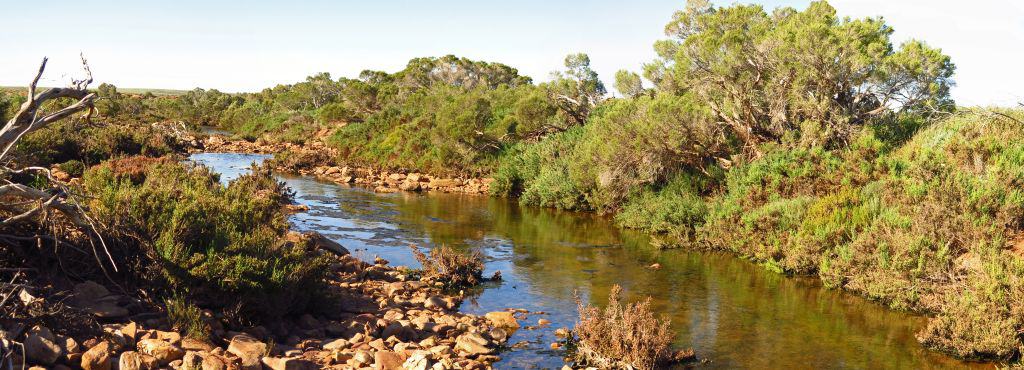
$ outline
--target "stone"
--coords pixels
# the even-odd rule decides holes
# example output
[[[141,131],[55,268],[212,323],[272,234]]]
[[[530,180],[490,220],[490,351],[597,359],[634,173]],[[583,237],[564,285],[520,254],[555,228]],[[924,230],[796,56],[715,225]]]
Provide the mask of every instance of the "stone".
[[[429,296],[424,302],[424,307],[430,309],[430,308],[443,309],[448,309],[448,304],[441,298],[437,296]]]
[[[551,323],[551,321],[547,319],[542,318],[538,320],[538,325],[543,326],[550,325]]]
[[[181,359],[185,354],[182,349],[164,340],[158,339],[142,339],[137,344],[138,352],[154,357],[161,365],[165,365],[175,360]]]
[[[126,324],[119,329],[120,333],[125,337],[130,339],[134,341],[138,339],[138,325],[134,322],[130,322]]]
[[[118,362],[118,370],[140,370],[149,369],[146,364],[142,356],[144,356],[138,352],[132,351],[128,351],[121,354]]]
[[[556,329],[554,333],[557,337],[564,338],[568,338],[571,334],[572,333],[568,329],[563,327],[563,328]]]
[[[73,354],[77,354],[81,352],[81,347],[77,341],[73,338],[64,336],[58,336],[57,342],[61,347],[65,355]]]
[[[406,180],[399,185],[399,189],[405,191],[418,191],[421,189],[421,185],[418,181],[414,181]]]
[[[455,348],[471,355],[476,355],[489,354],[493,352],[493,349],[486,347],[489,343],[486,338],[484,338],[479,334],[470,332],[462,335],[457,338]]]
[[[268,357],[263,357],[262,362],[265,367],[274,370],[310,370],[317,369],[316,364],[312,362],[299,357],[288,357],[284,358]]]
[[[239,334],[234,336],[229,344],[227,351],[241,359],[241,368],[244,370],[261,370],[261,359],[268,349],[267,344],[259,341],[248,334]]]
[[[374,368],[377,370],[400,370],[405,360],[403,356],[398,353],[390,351],[377,351],[374,356]]]
[[[111,361],[110,357],[111,353],[111,348],[108,342],[103,341],[92,347],[82,355],[80,365],[83,370],[111,370]]]
[[[81,300],[88,301],[93,301],[110,295],[110,292],[103,286],[93,281],[86,281],[75,285],[73,289],[76,297]]]
[[[420,351],[415,353],[406,360],[402,365],[402,369],[409,370],[428,370],[431,366],[431,360],[429,352],[424,352]]]
[[[183,350],[188,351],[202,351],[209,352],[213,351],[217,347],[212,344],[208,342],[201,340],[190,338],[183,338],[181,341],[180,346]]]
[[[202,370],[226,370],[226,366],[224,362],[218,357],[213,355],[209,355],[203,358],[202,367],[201,365]]]
[[[353,356],[352,361],[357,365],[365,365],[370,364],[374,362],[374,355],[367,351],[357,351]]]
[[[488,332],[490,336],[494,341],[501,342],[505,342],[509,337],[508,333],[505,329],[501,328],[495,328]]]
[[[45,365],[51,365],[57,361],[64,353],[60,345],[56,342],[51,332],[47,329],[43,328],[44,333],[34,333],[27,336],[23,343],[25,354],[29,361],[35,363]]]
[[[187,351],[182,359],[181,370],[201,370],[203,362],[203,356],[199,352],[193,351]]]
[[[312,329],[320,327],[320,322],[310,314],[303,314],[299,319],[299,325],[306,329]]]
[[[498,311],[494,312],[490,312],[485,315],[486,319],[495,327],[504,328],[517,329],[519,328],[519,324],[514,316],[512,312],[504,311]]]
[[[336,339],[325,344],[321,347],[325,350],[343,349],[348,348],[349,344],[348,340],[342,339]]]
[[[338,256],[350,255],[350,251],[339,243],[332,240],[315,231],[311,231],[303,234],[312,244],[313,247],[317,249],[322,249]]]

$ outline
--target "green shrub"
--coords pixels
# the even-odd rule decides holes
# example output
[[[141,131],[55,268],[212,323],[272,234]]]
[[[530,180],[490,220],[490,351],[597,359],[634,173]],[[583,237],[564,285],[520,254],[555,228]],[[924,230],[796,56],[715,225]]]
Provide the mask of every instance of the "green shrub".
[[[282,237],[288,226],[281,206],[288,199],[282,185],[271,176],[268,169],[254,168],[254,174],[244,175],[225,186],[218,183],[218,176],[203,167],[190,167],[173,161],[138,158],[127,158],[96,166],[85,173],[84,184],[88,192],[95,197],[90,206],[98,221],[117,233],[124,243],[141,242],[145,252],[159,268],[161,281],[168,287],[169,296],[190,300],[200,306],[229,310],[247,318],[274,317],[306,310],[317,296],[322,296],[327,261],[306,251],[303,246],[283,242]]]
[[[630,198],[615,217],[620,225],[653,233],[670,234],[688,239],[692,236],[693,230],[702,223],[707,212],[707,205],[701,194],[703,190],[699,183],[700,179],[695,176],[687,174],[680,174],[673,178],[663,188],[655,190],[648,188],[636,196]]]

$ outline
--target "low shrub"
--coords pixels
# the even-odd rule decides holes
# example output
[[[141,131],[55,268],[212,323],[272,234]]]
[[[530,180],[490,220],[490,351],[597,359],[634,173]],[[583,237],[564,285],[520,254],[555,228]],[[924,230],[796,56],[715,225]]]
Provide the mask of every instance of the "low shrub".
[[[578,364],[606,369],[655,369],[686,357],[692,357],[692,351],[673,352],[671,345],[674,335],[667,319],[656,319],[650,307],[650,298],[640,302],[624,304],[621,301],[622,288],[616,285],[611,288],[608,305],[603,309],[584,304],[577,296],[579,319],[573,331],[575,337],[574,346],[575,358]]]
[[[225,186],[220,183],[217,176],[204,167],[194,167],[167,159],[127,158],[92,167],[84,176],[84,188],[94,197],[89,205],[96,219],[124,245],[138,245],[151,263],[157,285],[166,287],[165,296],[185,300],[197,306],[220,309],[242,318],[261,319],[306,311],[317,296],[322,296],[327,259],[307,252],[304,246],[283,242],[287,224],[282,206],[289,198],[282,184],[274,179],[267,168],[254,168],[253,173],[242,176]]]
[[[468,254],[460,253],[451,248],[444,245],[430,249],[429,255],[425,254],[415,245],[410,245],[415,258],[422,266],[423,276],[441,282],[449,289],[457,289],[474,286],[483,281],[482,275],[484,266],[480,252],[475,250]]]

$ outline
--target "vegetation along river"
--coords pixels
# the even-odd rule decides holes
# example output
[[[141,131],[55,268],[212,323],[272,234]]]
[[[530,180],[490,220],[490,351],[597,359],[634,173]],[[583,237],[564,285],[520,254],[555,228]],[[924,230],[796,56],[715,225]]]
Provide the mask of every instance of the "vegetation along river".
[[[357,256],[371,261],[376,254],[396,265],[418,266],[407,245],[431,246],[445,244],[462,249],[478,248],[486,257],[485,277],[500,269],[504,281],[487,284],[477,295],[463,303],[461,310],[476,314],[516,307],[549,314],[530,316],[531,321],[546,317],[554,324],[538,330],[519,329],[508,343],[530,341],[527,347],[502,352],[497,368],[561,368],[561,352],[550,349],[556,327],[572,327],[576,316],[575,293],[587,302],[604,303],[613,284],[621,284],[630,300],[650,296],[656,312],[669,316],[680,346],[692,347],[708,368],[964,368],[984,364],[966,363],[923,349],[913,337],[925,322],[920,316],[891,311],[863,298],[823,288],[814,279],[786,278],[731,255],[655,249],[644,234],[616,227],[612,221],[595,215],[522,207],[513,200],[480,196],[441,194],[376,194],[368,189],[320,182],[308,177],[281,177],[296,194],[296,201],[310,210],[292,216],[293,227],[301,231],[315,230],[346,246]],[[227,181],[248,170],[250,164],[265,159],[266,155],[206,153],[192,156],[192,160],[211,167]],[[656,271],[647,267],[656,262],[664,267]]]

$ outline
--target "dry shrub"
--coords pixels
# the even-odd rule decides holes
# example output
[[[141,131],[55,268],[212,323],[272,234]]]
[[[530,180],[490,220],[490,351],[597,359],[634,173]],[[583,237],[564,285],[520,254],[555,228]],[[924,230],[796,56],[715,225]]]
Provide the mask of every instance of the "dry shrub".
[[[446,287],[454,289],[475,286],[483,280],[482,275],[484,265],[479,251],[473,251],[468,254],[460,253],[445,245],[431,249],[428,255],[424,254],[416,245],[409,245],[413,253],[422,266],[424,276],[444,283]]]
[[[602,310],[593,306],[585,305],[577,295],[577,302],[580,318],[574,330],[576,337],[575,357],[578,363],[605,369],[651,369],[692,356],[691,350],[674,353],[671,348],[674,333],[670,330],[668,318],[656,319],[650,307],[650,298],[638,302],[622,305],[621,300],[622,287],[615,285],[610,292],[608,306]]]

